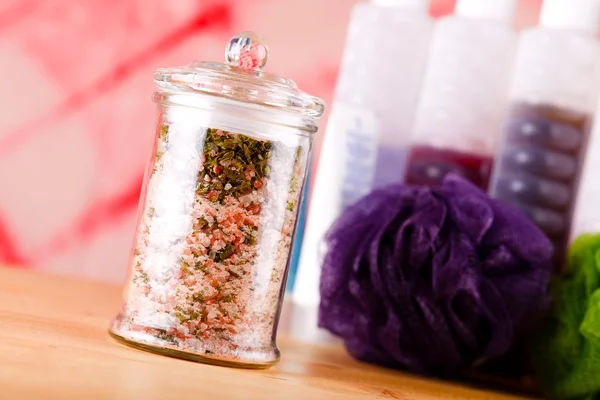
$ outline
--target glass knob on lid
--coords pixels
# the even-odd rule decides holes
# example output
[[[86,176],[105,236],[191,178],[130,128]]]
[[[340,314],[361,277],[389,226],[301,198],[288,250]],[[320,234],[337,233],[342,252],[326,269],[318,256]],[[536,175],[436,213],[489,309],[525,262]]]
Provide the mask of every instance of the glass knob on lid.
[[[268,58],[268,48],[264,41],[259,36],[252,32],[243,32],[233,37],[228,43],[225,54],[226,63],[231,66],[238,67],[245,69],[262,69],[266,63]]]

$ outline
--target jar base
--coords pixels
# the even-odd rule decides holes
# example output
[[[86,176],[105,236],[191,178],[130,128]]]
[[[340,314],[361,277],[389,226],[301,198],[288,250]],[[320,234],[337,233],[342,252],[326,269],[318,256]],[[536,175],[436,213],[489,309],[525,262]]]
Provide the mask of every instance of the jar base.
[[[146,351],[160,355],[190,361],[219,366],[246,369],[266,369],[278,363],[280,358],[279,351],[276,347],[273,352],[274,356],[272,360],[264,362],[249,362],[243,359],[235,360],[220,358],[216,356],[207,356],[176,349],[172,347],[156,345],[151,344],[125,337],[123,334],[115,332],[113,329],[108,329],[109,335],[118,342],[133,348]]]

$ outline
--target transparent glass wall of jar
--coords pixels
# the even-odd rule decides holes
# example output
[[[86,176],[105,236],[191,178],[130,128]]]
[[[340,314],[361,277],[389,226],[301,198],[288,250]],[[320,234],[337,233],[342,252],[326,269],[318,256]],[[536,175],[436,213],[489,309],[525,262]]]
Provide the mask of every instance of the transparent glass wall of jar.
[[[547,0],[543,3],[540,26],[523,32],[520,39],[511,92],[511,107],[505,127],[490,192],[493,196],[510,202],[521,208],[552,240],[555,246],[556,270],[561,269],[570,233],[573,210],[578,194],[580,173],[585,161],[588,138],[597,99],[600,73],[599,66],[599,47],[595,35],[600,14],[600,2],[593,0],[581,0],[575,7],[570,0]]]

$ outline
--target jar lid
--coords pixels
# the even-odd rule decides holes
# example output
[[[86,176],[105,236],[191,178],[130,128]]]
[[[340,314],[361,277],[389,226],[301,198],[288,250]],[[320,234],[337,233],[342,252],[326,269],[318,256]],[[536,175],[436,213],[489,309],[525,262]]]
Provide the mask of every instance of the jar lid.
[[[208,62],[194,62],[184,67],[158,69],[153,77],[158,88],[169,89],[177,89],[203,93],[249,103],[273,107],[284,110],[297,112],[312,117],[320,117],[324,111],[324,101],[299,90],[294,81],[261,71],[268,59],[268,47],[262,39],[252,32],[244,32],[235,36],[228,42],[225,53],[226,63]]]

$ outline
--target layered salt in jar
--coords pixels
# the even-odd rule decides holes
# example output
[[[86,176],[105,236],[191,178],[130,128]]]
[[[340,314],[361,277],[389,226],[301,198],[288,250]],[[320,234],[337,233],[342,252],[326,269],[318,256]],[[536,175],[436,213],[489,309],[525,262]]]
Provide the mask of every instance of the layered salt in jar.
[[[137,231],[124,303],[110,330],[113,336],[128,344],[172,356],[213,363],[251,367],[264,367],[276,362],[280,358],[275,339],[298,208],[310,152],[311,135],[305,131],[290,135],[290,127],[281,127],[279,133],[272,123],[269,129],[227,129],[229,119],[206,117],[189,107],[169,104],[163,106],[157,130],[156,143],[142,193]],[[248,64],[248,58],[238,57],[241,62]]]

